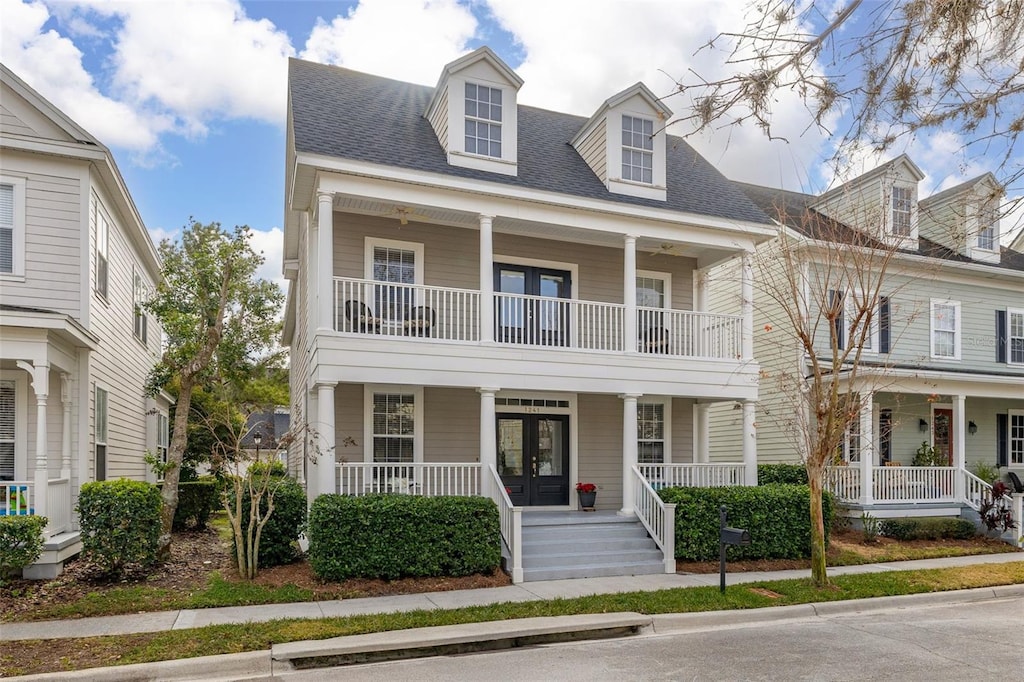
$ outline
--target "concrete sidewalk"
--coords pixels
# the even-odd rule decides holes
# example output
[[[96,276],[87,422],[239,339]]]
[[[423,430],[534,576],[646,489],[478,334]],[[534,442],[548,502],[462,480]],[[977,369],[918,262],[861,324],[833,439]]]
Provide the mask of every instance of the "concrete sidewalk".
[[[316,602],[184,610],[55,621],[0,624],[0,640],[55,639],[166,631],[232,623],[261,622],[284,618],[315,618],[481,606],[507,602],[522,602],[638,591],[652,591],[671,588],[717,585],[720,577],[716,574],[647,575],[532,582],[503,587]],[[829,576],[838,575],[951,567],[1024,561],[1024,553],[1011,553],[921,560],[829,568]],[[727,575],[727,584],[732,585],[760,581],[809,577],[809,570],[734,573]]]

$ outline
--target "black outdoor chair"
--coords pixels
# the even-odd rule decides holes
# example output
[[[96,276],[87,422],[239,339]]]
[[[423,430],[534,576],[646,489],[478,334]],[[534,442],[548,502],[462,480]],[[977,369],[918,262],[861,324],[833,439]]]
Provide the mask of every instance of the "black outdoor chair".
[[[640,352],[666,354],[669,352],[669,335],[668,330],[662,327],[651,327],[641,334],[640,339]]]
[[[416,306],[409,308],[406,312],[403,327],[407,335],[428,337],[431,336],[431,331],[436,323],[436,314],[432,307],[426,306]]]
[[[359,300],[348,300],[345,304],[345,316],[349,323],[348,326],[351,330],[356,330],[363,333],[378,333],[380,328],[381,322],[379,318],[374,317],[371,309]]]
[[[1012,471],[1006,473],[1009,479],[1013,488],[1016,493],[1024,493],[1024,485],[1018,475]]]

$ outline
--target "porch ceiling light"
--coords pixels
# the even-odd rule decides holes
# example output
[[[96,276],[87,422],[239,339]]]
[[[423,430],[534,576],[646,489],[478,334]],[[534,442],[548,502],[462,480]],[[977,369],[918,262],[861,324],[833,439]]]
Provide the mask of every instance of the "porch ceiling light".
[[[968,430],[971,435],[973,435],[977,433],[978,429],[978,426],[973,420],[968,422]]]
[[[919,421],[919,431],[923,433],[928,432],[928,423],[925,419],[921,418]]]

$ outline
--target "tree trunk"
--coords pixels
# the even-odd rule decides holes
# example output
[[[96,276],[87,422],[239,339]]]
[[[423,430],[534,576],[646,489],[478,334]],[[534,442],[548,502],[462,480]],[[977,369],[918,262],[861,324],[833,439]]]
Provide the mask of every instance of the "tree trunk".
[[[162,490],[161,531],[158,543],[158,560],[165,561],[170,558],[172,527],[178,501],[178,486],[182,461],[187,443],[187,429],[191,398],[195,383],[190,379],[182,376],[180,391],[176,402],[173,435],[168,452],[168,466],[165,472]]]
[[[811,570],[812,580],[815,586],[820,588],[829,585],[826,569],[826,549],[822,499],[822,488],[823,468],[819,466],[807,466],[810,495],[811,552]]]

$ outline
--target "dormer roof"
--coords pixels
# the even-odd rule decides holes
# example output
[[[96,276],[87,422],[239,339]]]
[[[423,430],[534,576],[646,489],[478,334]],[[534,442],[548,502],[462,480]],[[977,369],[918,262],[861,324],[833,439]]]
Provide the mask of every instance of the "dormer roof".
[[[922,209],[936,205],[964,193],[977,189],[983,184],[987,185],[991,191],[991,196],[1002,196],[1004,193],[1003,187],[990,171],[980,176],[968,180],[934,194],[919,202]]]
[[[517,92],[522,86],[525,81],[502,60],[488,46],[483,46],[447,64],[443,68],[437,84],[427,105],[424,115],[429,119],[431,113],[439,104],[439,99],[445,92],[445,84],[452,75],[465,70],[475,64],[482,61],[487,63],[503,77]]]
[[[883,176],[889,173],[902,170],[907,172],[914,181],[919,182],[924,179],[925,175],[917,165],[908,155],[904,153],[897,157],[819,195],[815,201],[815,205],[826,204],[837,195],[847,192],[852,187]]]
[[[584,138],[588,135],[595,125],[602,121],[609,110],[627,101],[637,95],[648,103],[653,114],[657,115],[660,119],[666,120],[674,114],[643,82],[638,82],[633,85],[605,100],[595,113],[590,117],[573,138],[570,142],[574,147]]]

